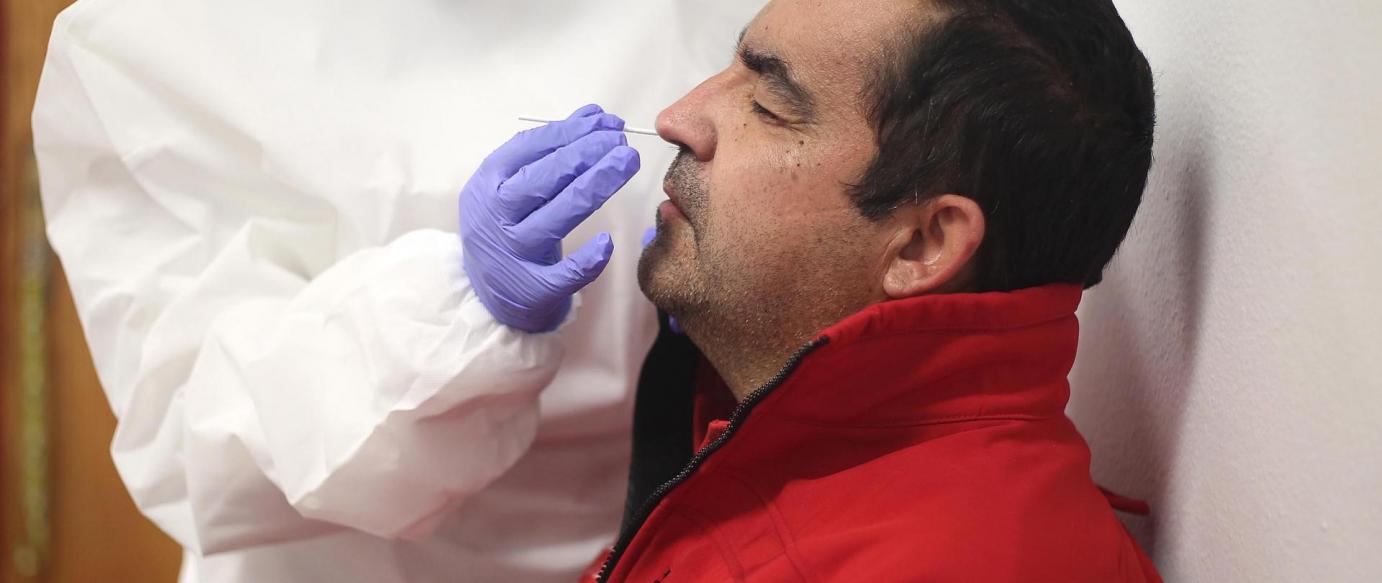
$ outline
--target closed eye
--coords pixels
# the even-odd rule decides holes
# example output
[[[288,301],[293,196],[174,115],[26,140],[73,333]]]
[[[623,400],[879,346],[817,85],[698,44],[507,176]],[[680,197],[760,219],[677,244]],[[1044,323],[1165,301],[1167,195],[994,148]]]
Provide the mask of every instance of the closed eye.
[[[778,116],[764,107],[757,101],[751,99],[751,107],[755,114],[772,123],[781,124],[786,122]]]

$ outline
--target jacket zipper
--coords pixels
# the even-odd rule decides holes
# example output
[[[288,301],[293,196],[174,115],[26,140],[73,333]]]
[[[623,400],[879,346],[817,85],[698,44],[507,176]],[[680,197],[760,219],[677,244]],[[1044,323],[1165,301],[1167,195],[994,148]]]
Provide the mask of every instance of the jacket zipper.
[[[738,427],[757,404],[761,400],[785,381],[808,354],[829,342],[829,337],[820,337],[809,342],[797,350],[784,366],[762,386],[749,394],[735,409],[725,430],[712,442],[697,452],[684,468],[670,480],[659,486],[645,502],[619,538],[597,575],[597,583],[607,583],[615,566],[651,513],[665,496],[673,489],[691,476],[708,457],[725,444],[736,432]]]

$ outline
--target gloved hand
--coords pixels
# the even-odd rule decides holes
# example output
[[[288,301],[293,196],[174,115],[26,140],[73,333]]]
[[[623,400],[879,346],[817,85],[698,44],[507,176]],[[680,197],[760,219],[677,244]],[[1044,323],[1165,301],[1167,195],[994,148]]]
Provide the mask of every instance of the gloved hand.
[[[576,111],[567,119],[522,132],[488,156],[460,193],[460,232],[464,249],[463,266],[480,300],[499,322],[526,332],[546,332],[556,329],[569,313],[572,295],[599,277],[614,251],[609,233],[602,233],[562,260],[561,240],[619,190],[641,168],[638,152],[627,146],[623,120],[591,104]]]

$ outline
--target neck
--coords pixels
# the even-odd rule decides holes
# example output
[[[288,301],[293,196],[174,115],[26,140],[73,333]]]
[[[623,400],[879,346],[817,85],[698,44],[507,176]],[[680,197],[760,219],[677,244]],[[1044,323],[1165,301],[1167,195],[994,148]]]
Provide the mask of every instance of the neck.
[[[798,315],[803,316],[787,321],[771,318],[769,314],[745,315],[735,318],[715,319],[690,317],[682,319],[680,323],[686,334],[714,367],[739,402],[743,402],[749,395],[765,385],[785,367],[796,352],[819,332],[858,310],[853,308],[842,308],[837,310]]]
[[[685,326],[686,333],[713,366],[730,389],[737,401],[742,402],[750,394],[767,383],[785,364],[797,347],[807,340],[802,340],[796,344],[784,341],[778,342],[769,342],[770,338],[744,334],[726,334],[722,331]]]

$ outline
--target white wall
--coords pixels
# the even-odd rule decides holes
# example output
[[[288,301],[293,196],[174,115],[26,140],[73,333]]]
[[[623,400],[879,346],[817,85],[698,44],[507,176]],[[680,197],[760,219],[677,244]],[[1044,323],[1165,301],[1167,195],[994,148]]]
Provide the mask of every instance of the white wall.
[[[1075,397],[1069,410],[1094,447],[1096,479],[1118,490],[1151,500],[1154,518],[1129,523],[1150,549],[1168,582],[1382,582],[1382,234],[1382,0],[1291,1],[1287,0],[1124,0],[1117,3],[1157,73],[1159,122],[1154,172],[1139,218],[1105,282],[1088,294],[1082,309],[1082,349],[1074,374]]]

